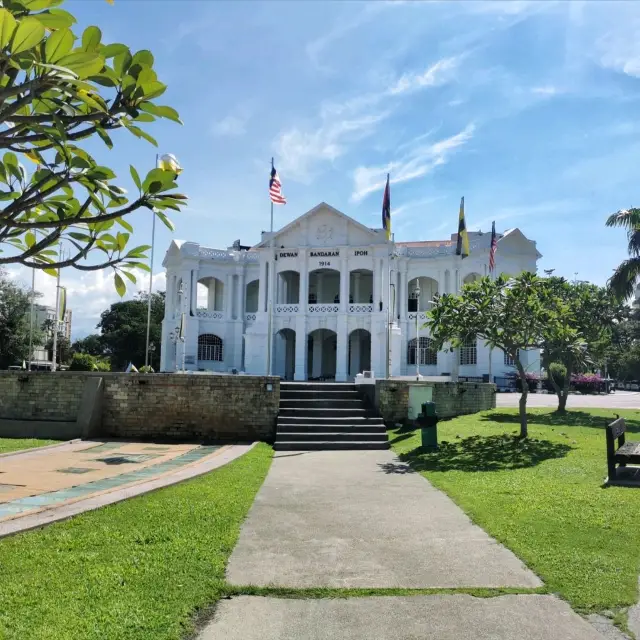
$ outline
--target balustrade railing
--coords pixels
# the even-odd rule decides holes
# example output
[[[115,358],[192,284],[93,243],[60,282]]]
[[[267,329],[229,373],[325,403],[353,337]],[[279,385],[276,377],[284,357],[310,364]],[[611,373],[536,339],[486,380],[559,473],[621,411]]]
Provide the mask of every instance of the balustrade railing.
[[[276,314],[281,314],[285,315],[290,314],[297,314],[299,311],[299,304],[295,303],[288,303],[284,304],[279,304],[275,305],[274,312]]]
[[[340,304],[324,303],[317,303],[313,304],[308,304],[308,314],[331,314],[338,313],[340,309]]]
[[[224,318],[224,311],[214,311],[206,309],[197,309],[196,314],[198,318],[209,319],[220,319],[220,320]]]
[[[349,310],[348,308],[350,314],[368,314],[373,312],[373,304],[369,303],[353,303],[349,305]]]
[[[257,317],[255,312],[251,313],[246,313],[245,316],[245,322],[247,325],[252,323],[256,321],[256,317]]]

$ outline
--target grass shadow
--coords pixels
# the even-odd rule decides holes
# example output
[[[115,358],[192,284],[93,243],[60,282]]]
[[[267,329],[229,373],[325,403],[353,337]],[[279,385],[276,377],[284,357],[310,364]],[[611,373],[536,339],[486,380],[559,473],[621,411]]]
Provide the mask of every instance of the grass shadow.
[[[399,455],[400,460],[409,464],[417,471],[463,471],[468,472],[508,470],[532,467],[546,460],[565,457],[572,448],[571,446],[546,440],[530,439],[523,440],[508,434],[486,436],[473,436],[454,442],[443,441],[437,450],[430,450],[419,448]]]
[[[414,436],[415,431],[411,430],[412,431],[406,431],[400,435],[397,435],[396,437],[389,441],[389,444],[392,445],[398,443],[402,441],[410,438]],[[398,433],[397,431],[394,433]]]
[[[570,427],[574,426],[596,428],[604,430],[606,425],[616,419],[616,410],[612,409],[610,417],[595,416],[586,411],[572,410],[560,414],[556,411],[545,413],[527,413],[527,419],[529,424],[538,425],[564,427]],[[519,426],[520,422],[518,413],[496,412],[494,411],[481,417],[483,421],[511,424]],[[625,422],[629,432],[640,432],[640,420],[629,419],[625,416]]]
[[[387,474],[397,474],[402,475],[411,474],[416,472],[416,470],[406,463],[400,464],[393,462],[387,463],[378,463],[378,466],[381,471]]]

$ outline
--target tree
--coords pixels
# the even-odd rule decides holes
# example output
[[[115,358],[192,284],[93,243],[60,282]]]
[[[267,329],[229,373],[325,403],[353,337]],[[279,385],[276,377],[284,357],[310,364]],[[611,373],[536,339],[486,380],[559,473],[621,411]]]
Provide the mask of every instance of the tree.
[[[542,357],[543,365],[548,372],[552,363],[559,363],[563,365],[565,374],[563,378],[557,375],[548,377],[558,397],[558,412],[566,411],[566,405],[572,374],[583,372],[591,365],[602,363],[607,349],[611,342],[612,332],[615,322],[622,317],[623,307],[615,298],[609,290],[590,283],[582,282],[573,283],[559,277],[549,277],[545,282],[551,296],[557,297],[563,302],[564,310],[561,324],[553,331],[545,332],[542,348]]]
[[[619,299],[626,300],[633,294],[634,288],[640,274],[640,209],[636,208],[626,209],[610,215],[606,222],[607,227],[621,227],[626,229],[628,242],[627,250],[630,257],[619,265],[608,282],[609,287]]]
[[[640,380],[640,310],[624,308],[623,318],[613,324],[611,342],[603,354],[603,368],[605,360],[610,375],[620,381]]]
[[[100,356],[104,355],[104,347],[101,336],[97,334],[90,334],[84,338],[77,340],[72,344],[71,348],[74,353],[82,353],[96,356]]]
[[[72,356],[71,344],[68,338],[62,332],[58,332],[56,344],[56,353],[57,351],[56,361],[58,365],[66,365],[70,363]],[[49,354],[49,359],[52,360],[53,352],[53,337],[50,337],[47,341],[45,347]]]
[[[140,125],[164,118],[180,123],[178,112],[155,101],[167,90],[153,69],[154,57],[147,49],[133,53],[123,44],[103,44],[100,28],[90,25],[78,39],[72,28],[76,21],[72,14],[57,8],[64,0],[6,0],[0,10],[0,124],[0,149],[6,150],[0,162],[0,241],[0,265],[18,263],[55,274],[58,268],[71,266],[82,271],[113,268],[116,291],[123,295],[127,287],[122,276],[135,283],[134,268],[149,270],[145,261],[148,246],[128,247],[132,227],[125,217],[142,208],[150,209],[169,228],[173,227],[166,214],[167,210],[179,211],[187,197],[175,191],[178,165],[169,159],[142,178],[132,165],[129,171],[138,192],[129,199],[124,188],[115,184],[116,173],[98,162],[85,148],[99,138],[111,150],[114,145],[108,132],[121,128],[158,146],[156,142]],[[63,258],[58,250],[63,239],[72,254]]]
[[[0,370],[18,364],[29,359],[30,308],[31,298],[31,292],[10,280],[6,274],[0,270]],[[37,327],[34,327],[33,344],[38,344],[42,338],[42,334]]]
[[[97,326],[101,331],[100,339],[104,349],[104,353],[110,357],[113,370],[123,370],[131,361],[135,366],[144,365],[145,359],[148,293],[139,293],[136,299],[112,304],[109,310],[104,311]],[[165,296],[164,292],[152,293],[150,335],[150,342],[159,345],[161,341],[161,323],[164,316]]]
[[[79,353],[74,353],[71,362],[69,369],[72,371],[111,371],[109,363],[105,360],[89,354]]]
[[[442,349],[448,342],[452,348],[460,347],[468,338],[481,338],[492,348],[500,348],[514,360],[522,386],[522,392],[519,403],[520,437],[525,439],[528,434],[527,415],[526,411],[528,392],[526,372],[518,356],[518,350],[540,348],[545,332],[557,330],[560,325],[560,315],[564,310],[562,301],[552,296],[544,280],[532,273],[525,272],[514,278],[501,276],[494,280],[486,277],[464,286],[460,294],[436,296],[427,323],[438,350]]]

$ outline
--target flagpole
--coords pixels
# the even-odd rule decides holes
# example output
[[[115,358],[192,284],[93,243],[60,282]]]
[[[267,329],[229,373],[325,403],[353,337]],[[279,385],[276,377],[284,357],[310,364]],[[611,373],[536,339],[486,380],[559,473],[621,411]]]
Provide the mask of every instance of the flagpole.
[[[155,239],[155,234],[156,216],[154,211],[152,209],[152,238],[150,264],[150,276],[148,296],[147,313],[146,341],[145,354],[145,367],[148,366],[149,360],[150,333],[151,311],[153,276],[154,255]],[[155,168],[158,168],[159,156],[157,153],[156,158]]]
[[[59,322],[59,307],[60,285],[60,268],[58,268],[57,277],[56,291],[55,314],[54,326],[53,341],[52,366],[52,371],[55,372],[57,367],[57,341]],[[61,263],[64,259],[64,254],[61,247],[60,249],[60,253]]]
[[[273,292],[273,284],[275,281],[273,277],[273,261],[274,244],[273,231],[274,209],[274,204],[271,200],[270,215],[270,240],[269,244],[268,279],[267,287],[268,295],[268,324],[267,347],[267,376],[272,374],[272,304]],[[271,161],[271,168],[273,171],[274,165],[274,160],[272,156]]]

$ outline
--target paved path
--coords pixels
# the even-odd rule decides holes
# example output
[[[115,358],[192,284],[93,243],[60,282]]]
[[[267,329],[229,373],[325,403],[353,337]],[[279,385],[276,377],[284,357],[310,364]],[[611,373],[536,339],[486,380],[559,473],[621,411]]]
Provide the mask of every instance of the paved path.
[[[275,456],[270,472],[254,503],[228,566],[227,580],[234,585],[274,585],[292,587],[402,587],[413,588],[446,587],[537,587],[542,583],[510,552],[477,527],[446,495],[432,487],[420,474],[412,473],[390,451],[282,452]]]
[[[345,599],[292,600],[244,596],[223,602],[216,613],[216,622],[201,633],[200,640],[449,640],[473,639],[482,640],[604,640],[593,627],[573,612],[566,603],[552,596],[518,595],[482,599],[464,595],[445,596],[374,597]]]
[[[152,445],[146,443],[82,441],[78,440],[52,447],[26,450],[0,458],[0,537],[38,527],[194,477],[223,465],[240,456],[249,449],[250,445],[216,446],[182,445]],[[81,469],[81,474],[69,469]]]
[[[472,523],[450,499],[404,465],[389,450],[277,453],[267,478],[247,518],[226,572],[230,584],[295,587],[398,587],[417,588],[440,587],[538,587],[542,582],[511,553]],[[201,632],[198,640],[329,640],[455,640],[472,637],[477,640],[603,640],[602,636],[563,601],[548,595],[512,595],[481,599],[467,595],[417,595],[347,598],[289,599],[243,596],[220,602],[213,620]]]
[[[567,408],[633,409],[640,410],[640,392],[618,391],[607,395],[588,395],[570,394],[567,403]],[[530,393],[526,402],[528,407],[557,407],[558,400],[556,394],[544,394]],[[517,407],[520,397],[520,393],[498,393],[496,397],[497,407]]]

